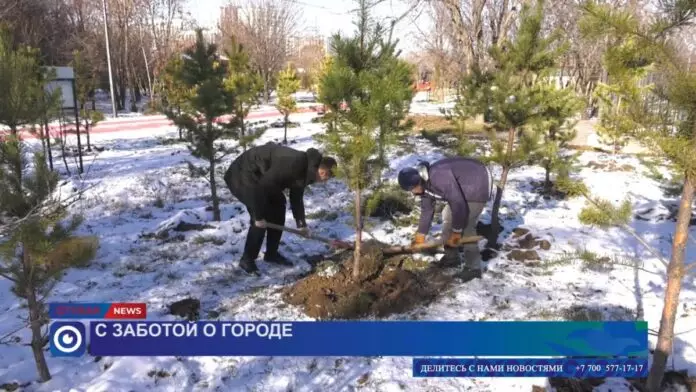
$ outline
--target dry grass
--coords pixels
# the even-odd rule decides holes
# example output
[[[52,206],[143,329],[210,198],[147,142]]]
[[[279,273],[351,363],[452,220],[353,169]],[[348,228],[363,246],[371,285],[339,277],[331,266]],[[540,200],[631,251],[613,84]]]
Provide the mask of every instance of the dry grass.
[[[427,115],[422,115],[413,115],[408,117],[407,120],[412,120],[414,124],[413,129],[414,133],[421,133],[422,131],[431,132],[452,132],[457,131],[455,127],[445,116]],[[466,123],[467,132],[484,132],[484,125],[482,121],[474,120],[468,120]]]

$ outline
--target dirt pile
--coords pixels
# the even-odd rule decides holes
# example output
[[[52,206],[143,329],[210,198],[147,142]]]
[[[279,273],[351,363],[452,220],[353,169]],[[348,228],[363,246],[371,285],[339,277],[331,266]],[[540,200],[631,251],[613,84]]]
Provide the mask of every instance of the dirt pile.
[[[314,272],[283,291],[283,299],[289,304],[302,307],[307,316],[322,319],[354,319],[370,316],[384,317],[393,314],[402,313],[418,306],[427,304],[439,296],[454,279],[447,271],[435,266],[428,266],[416,268],[408,268],[414,265],[410,256],[406,255],[385,258],[380,249],[385,245],[374,242],[364,243],[363,255],[360,261],[360,275],[358,279],[352,279],[353,265],[352,251],[343,252],[332,261],[320,262]]]

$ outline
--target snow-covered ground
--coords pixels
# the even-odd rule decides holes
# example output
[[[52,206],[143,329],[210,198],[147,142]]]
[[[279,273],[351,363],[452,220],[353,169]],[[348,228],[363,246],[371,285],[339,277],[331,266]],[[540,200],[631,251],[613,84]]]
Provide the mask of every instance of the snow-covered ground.
[[[161,142],[177,134],[171,126],[142,131],[95,134],[91,141],[105,151],[84,158],[85,184],[74,178],[66,187],[87,185],[93,187],[74,210],[87,218],[79,233],[99,236],[102,246],[90,267],[70,271],[52,293],[51,301],[147,302],[149,320],[173,320],[166,305],[189,296],[201,299],[202,319],[241,320],[307,320],[306,315],[282,302],[278,289],[309,268],[304,256],[327,252],[325,245],[286,234],[280,249],[294,260],[294,268],[281,268],[258,262],[264,276],[257,278],[241,274],[238,264],[249,219],[243,206],[223,187],[219,188],[222,199],[222,222],[212,222],[212,213],[206,210],[209,188],[204,179],[190,179],[185,160],[193,160],[184,144]],[[577,219],[584,200],[547,201],[530,190],[530,181],[543,179],[542,169],[533,167],[512,171],[504,197],[502,212],[506,229],[501,238],[508,238],[512,229],[521,225],[552,241],[551,250],[541,252],[541,266],[534,267],[500,257],[491,260],[483,279],[453,286],[433,304],[392,318],[443,320],[560,320],[574,304],[596,309],[610,319],[639,315],[657,330],[666,282],[662,267],[633,237],[617,229],[605,230],[583,226]],[[533,385],[546,386],[546,379],[467,379],[412,379],[411,358],[394,357],[366,358],[207,357],[179,358],[174,357],[57,359],[47,355],[53,379],[47,383],[26,385],[25,391],[354,391],[531,391]],[[586,152],[582,162],[618,160],[618,166],[631,165],[633,170],[605,171],[586,167],[579,173],[595,195],[618,202],[629,196],[638,211],[653,207],[659,212],[661,203],[669,203],[656,181],[646,178],[647,169],[635,158]],[[309,227],[351,241],[348,189],[337,179],[311,188],[305,193]],[[686,332],[696,326],[696,283],[692,275],[684,281],[676,327],[674,357],[675,367],[696,373],[696,331]],[[0,383],[26,384],[37,379],[27,329],[21,329],[10,344],[0,346]],[[0,338],[22,326],[26,310],[11,292],[9,281],[0,280]],[[602,255],[641,260],[641,269],[616,266],[610,270],[585,269],[581,261],[563,255],[583,249]],[[634,220],[633,227],[668,258],[674,222]],[[423,139],[415,139],[415,154],[394,153],[388,178],[393,180],[398,170],[421,159],[435,160],[443,154]],[[305,149],[315,145],[310,135],[323,131],[321,125],[309,122],[315,114],[300,114],[290,117],[302,126],[287,130],[294,148]],[[370,232],[385,243],[408,244],[414,228],[399,228],[383,222]],[[174,233],[167,241],[142,237],[175,224],[181,220],[208,224],[208,230]],[[258,143],[282,139],[283,129],[269,129]],[[622,380],[612,380],[597,390],[627,390]],[[690,242],[686,254],[696,258],[696,245]],[[337,218],[329,221],[317,219],[333,211]],[[221,171],[235,158],[229,156]],[[481,220],[489,220],[488,209]]]

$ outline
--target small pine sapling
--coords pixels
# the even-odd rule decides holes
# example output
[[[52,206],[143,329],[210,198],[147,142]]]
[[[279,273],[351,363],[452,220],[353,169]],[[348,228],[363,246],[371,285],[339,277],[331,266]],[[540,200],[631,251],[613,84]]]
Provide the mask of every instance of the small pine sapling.
[[[65,271],[71,267],[84,266],[94,258],[98,245],[97,237],[76,237],[72,234],[82,221],[80,216],[74,216],[65,223],[66,209],[65,201],[55,198],[53,194],[58,182],[58,174],[49,170],[43,153],[35,153],[33,163],[33,174],[22,176],[21,192],[15,192],[17,178],[11,173],[13,169],[0,164],[0,193],[4,196],[0,201],[0,212],[16,218],[18,222],[9,232],[9,236],[0,246],[0,276],[11,281],[13,293],[27,302],[29,315],[28,322],[32,337],[30,345],[33,353],[40,381],[44,382],[50,380],[51,376],[44,354],[44,347],[48,341],[47,332],[42,329],[49,323],[46,313],[46,300],[50,292]],[[2,141],[0,145],[3,151],[7,151],[7,141]],[[13,199],[10,204],[6,198],[9,193]],[[23,170],[28,170],[29,164],[22,164]]]
[[[296,76],[295,70],[288,66],[285,70],[280,72],[278,79],[277,94],[277,109],[284,115],[284,135],[283,144],[287,144],[287,132],[289,117],[297,108],[295,99],[293,95],[297,92],[300,87],[300,81]]]
[[[76,96],[79,107],[81,120],[84,124],[87,141],[87,151],[91,151],[90,129],[97,125],[99,122],[104,120],[104,116],[102,112],[93,109],[88,103],[98,85],[98,74],[95,70],[95,67],[87,61],[83,53],[79,51],[73,51],[73,57],[72,66],[74,70],[76,78],[75,82],[76,88]]]
[[[583,109],[584,103],[571,88],[558,88],[554,82],[550,82],[545,87],[546,98],[544,103],[543,112],[539,122],[532,127],[540,137],[540,146],[534,155],[544,169],[545,173],[543,189],[545,194],[549,194],[553,191],[554,185],[551,178],[552,173],[556,175],[556,183],[560,182],[567,185],[571,183],[570,174],[576,169],[577,155],[568,155],[567,150],[569,144],[576,136],[575,126],[577,122],[576,117]]]
[[[176,75],[180,74],[183,64],[183,59],[179,56],[174,56],[166,63],[161,79],[162,90],[161,103],[162,111],[167,117],[171,119],[179,117],[186,111],[192,92],[191,88],[178,82]],[[185,128],[177,124],[179,140],[183,141]]]
[[[252,107],[258,104],[259,96],[263,89],[263,81],[259,74],[253,70],[250,62],[248,53],[245,51],[242,45],[238,43],[235,37],[230,37],[230,42],[225,53],[229,59],[228,74],[225,80],[225,86],[229,93],[235,97],[234,114],[237,122],[236,127],[233,137],[238,141],[244,152],[256,139],[263,135],[264,128],[255,130],[247,127],[245,119]]]
[[[219,126],[216,122],[220,116],[233,112],[236,98],[225,87],[225,78],[228,71],[219,58],[216,45],[206,43],[203,37],[202,30],[198,29],[196,44],[187,50],[185,58],[178,72],[173,75],[174,79],[192,93],[189,95],[180,115],[168,114],[175,124],[187,130],[189,136],[189,149],[194,157],[200,158],[208,162],[207,167],[199,168],[189,161],[189,168],[193,176],[204,176],[209,183],[212,202],[213,217],[214,221],[221,221],[221,216],[217,192],[216,167],[232,150],[222,145],[216,145],[216,141],[222,138],[226,127],[234,127],[237,121],[233,118],[227,125]]]
[[[544,6],[543,0],[537,0],[533,6],[526,4],[522,8],[520,25],[518,33],[514,40],[503,46],[505,50],[500,47],[493,47],[490,52],[495,65],[491,70],[473,69],[471,74],[464,79],[463,93],[457,103],[460,124],[476,115],[483,115],[487,119],[492,148],[491,153],[484,158],[488,162],[495,162],[501,166],[502,170],[491,214],[491,234],[488,240],[489,247],[497,247],[500,223],[499,214],[503,194],[509,173],[512,169],[530,163],[532,154],[538,149],[539,135],[532,130],[532,126],[542,119],[546,98],[541,82],[550,76],[564,48],[558,44],[560,36],[558,30],[547,36],[543,36]],[[504,140],[497,135],[502,132],[507,132],[507,136]]]

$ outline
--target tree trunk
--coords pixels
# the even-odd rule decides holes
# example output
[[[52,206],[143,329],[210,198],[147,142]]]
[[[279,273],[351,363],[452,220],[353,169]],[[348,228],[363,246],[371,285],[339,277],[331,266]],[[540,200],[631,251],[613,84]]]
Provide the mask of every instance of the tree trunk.
[[[546,192],[550,192],[552,188],[552,184],[550,178],[551,167],[550,166],[550,162],[548,162],[544,165],[545,171],[545,179],[544,188]]]
[[[66,170],[68,176],[72,176],[71,175],[67,161],[65,145],[66,144],[65,131],[63,127],[61,125],[61,145],[62,159],[64,163]]]
[[[511,168],[509,161],[513,151],[516,129],[511,127],[508,132],[507,151],[506,162],[503,163],[503,167],[499,184],[497,187],[496,196],[492,207],[491,218],[491,230],[488,242],[488,246],[497,249],[498,245],[497,241],[499,233],[500,224],[499,219],[499,211],[501,204],[503,191],[506,185],[508,174]]]
[[[45,117],[43,120],[45,129],[46,130],[47,140],[47,154],[49,163],[49,167],[52,172],[54,170],[53,165],[52,149],[51,142],[51,134],[49,125],[48,121]]]
[[[85,122],[85,130],[87,142],[87,151],[91,151],[90,131],[91,126],[89,121],[87,119]]]
[[[270,102],[269,85],[269,76],[267,72],[264,72],[262,76],[263,80],[264,90],[264,101],[266,105]]]
[[[44,129],[43,124],[41,124],[39,128],[40,137],[44,156],[45,158],[47,155],[46,137],[46,133],[47,129]]]
[[[46,361],[43,349],[44,343],[41,328],[43,324],[43,306],[37,299],[37,297],[32,276],[33,269],[30,256],[25,249],[22,253],[23,261],[23,272],[25,276],[26,286],[26,291],[30,320],[30,329],[32,333],[31,345],[40,381],[43,382],[49,381],[51,378],[50,372]]]
[[[16,136],[12,143],[17,143],[18,156],[13,169],[17,178],[16,190],[17,194],[22,194],[22,157],[20,137],[17,129],[15,125],[10,128],[11,135]]]
[[[209,176],[211,195],[213,206],[213,221],[221,221],[221,214],[219,206],[219,200],[217,194],[217,188],[215,178],[215,152],[213,144],[213,141],[211,141],[209,146],[209,151],[211,151],[212,155],[209,162],[209,169],[210,171]],[[212,134],[212,122],[209,122],[207,128],[208,135]]]
[[[239,139],[243,142],[241,143],[244,152],[247,150],[247,143],[245,139],[245,122],[243,116],[240,116],[240,132],[241,138]]]
[[[385,140],[384,142],[385,137],[384,133],[386,132],[383,126],[380,126],[379,134],[378,147],[378,165],[379,169],[378,173],[377,186],[381,186],[383,182],[382,179],[382,170],[385,166]]]
[[[287,131],[289,114],[286,114],[284,118],[284,139],[283,144],[288,144],[287,137]]]
[[[354,199],[355,209],[354,213],[355,215],[356,237],[354,253],[353,258],[353,279],[357,281],[359,277],[360,264],[361,256],[362,222],[361,205],[361,189],[358,187],[355,191],[355,195]]]
[[[674,328],[682,281],[685,273],[684,264],[685,250],[689,233],[689,226],[692,210],[692,204],[694,197],[694,185],[695,180],[691,175],[687,174],[685,181],[678,213],[671,258],[667,268],[668,279],[664,297],[664,305],[661,317],[657,343],[653,356],[653,362],[648,376],[647,387],[650,392],[659,392],[666,366],[667,360],[673,348]]]

